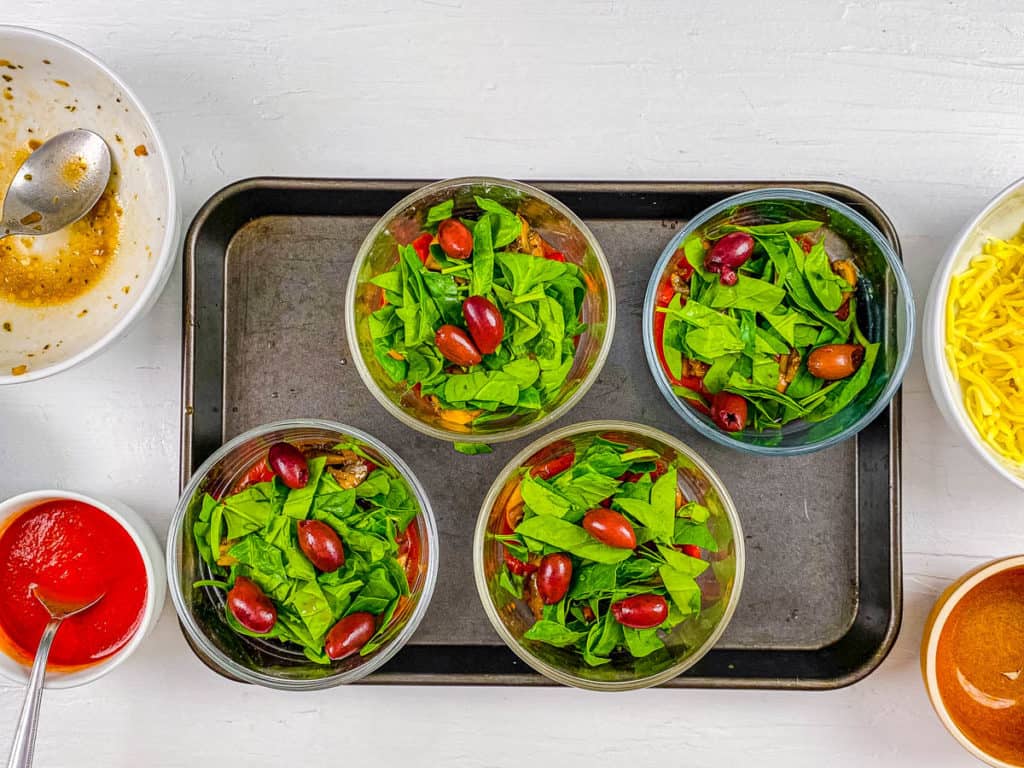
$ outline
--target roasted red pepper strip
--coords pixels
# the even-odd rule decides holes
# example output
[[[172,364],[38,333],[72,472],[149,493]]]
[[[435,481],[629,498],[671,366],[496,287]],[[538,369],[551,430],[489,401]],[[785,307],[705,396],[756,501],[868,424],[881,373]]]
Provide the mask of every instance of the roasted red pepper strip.
[[[423,233],[413,240],[411,244],[415,250],[421,262],[426,266],[430,251],[430,246],[433,240],[433,236],[429,233]]]
[[[706,398],[710,399],[713,395],[705,388],[703,377],[687,376],[674,383],[696,392],[698,392]],[[686,398],[687,402],[702,413],[710,414],[710,410],[707,404],[693,399]]]
[[[567,261],[564,254],[558,251],[548,251],[544,253],[544,258],[554,261],[563,263]]]
[[[526,563],[515,558],[508,550],[504,548],[504,561],[510,572],[515,575],[524,576],[536,571],[538,566],[530,563]]]
[[[415,520],[407,526],[406,530],[395,537],[398,548],[397,556],[400,561],[405,557],[403,565],[409,587],[413,586],[418,576],[419,570],[421,547],[421,543],[417,524]]]
[[[653,329],[656,351],[660,366],[672,384],[677,386],[682,384],[681,380],[673,375],[668,366],[663,347],[663,340],[666,317],[665,313],[656,311],[653,320]],[[675,293],[670,281],[666,280],[659,288],[656,300],[657,307],[666,307],[671,301]]]
[[[547,480],[570,468],[575,460],[575,452],[569,452],[550,459],[531,468],[530,472],[531,476],[542,479]]]

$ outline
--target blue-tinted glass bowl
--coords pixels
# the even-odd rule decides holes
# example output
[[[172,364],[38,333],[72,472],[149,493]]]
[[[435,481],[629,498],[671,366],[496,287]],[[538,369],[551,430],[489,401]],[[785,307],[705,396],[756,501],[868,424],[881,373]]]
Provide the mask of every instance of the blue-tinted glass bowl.
[[[709,207],[693,219],[667,244],[650,278],[643,309],[643,337],[648,365],[662,394],[684,422],[717,443],[749,453],[771,455],[794,455],[822,449],[852,437],[881,414],[898,390],[911,357],[914,333],[914,303],[909,281],[894,247],[871,222],[850,207],[823,194],[790,188],[765,188],[735,195]],[[854,401],[831,418],[820,422],[794,421],[777,430],[755,431],[749,428],[731,434],[718,428],[708,416],[700,412],[673,393],[671,383],[657,357],[654,335],[654,319],[658,288],[684,240],[738,220],[746,225],[780,223],[800,218],[817,218],[841,235],[849,246],[861,276],[856,295],[859,324],[869,340],[882,344],[870,383]]]

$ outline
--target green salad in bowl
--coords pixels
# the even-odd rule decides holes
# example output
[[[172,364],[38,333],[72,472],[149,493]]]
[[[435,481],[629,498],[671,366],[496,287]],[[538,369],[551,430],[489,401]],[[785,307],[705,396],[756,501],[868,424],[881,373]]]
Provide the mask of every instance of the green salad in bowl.
[[[400,457],[373,437],[351,427],[320,420],[302,419],[268,424],[244,433],[218,449],[193,475],[178,504],[168,537],[168,574],[172,598],[190,646],[211,668],[230,678],[287,690],[310,690],[358,680],[383,665],[409,639],[425,613],[437,578],[437,532],[423,487]]]
[[[505,441],[542,426],[575,404],[596,377],[610,344],[614,304],[610,276],[598,246],[583,223],[554,198],[520,183],[481,179],[465,179],[431,185],[396,205],[367,237],[354,266],[349,285],[349,336],[360,372],[378,401],[407,424],[436,437],[464,442]]]
[[[804,190],[766,189],[740,194],[719,203],[694,218],[669,244],[651,278],[644,307],[644,343],[650,368],[661,391],[684,420],[715,441],[750,452],[788,454],[820,449],[856,433],[879,414],[895,393],[909,360],[913,331],[913,304],[907,279],[892,245],[869,221],[852,209],[828,197]]]
[[[494,627],[519,657],[556,682],[601,690],[623,690],[657,684],[683,672],[703,655],[724,631],[738,599],[743,567],[743,541],[736,512],[723,486],[707,465],[687,447],[662,432],[638,425],[618,422],[591,422],[563,429],[534,444],[512,460],[494,484],[481,510],[473,548],[478,591]]]

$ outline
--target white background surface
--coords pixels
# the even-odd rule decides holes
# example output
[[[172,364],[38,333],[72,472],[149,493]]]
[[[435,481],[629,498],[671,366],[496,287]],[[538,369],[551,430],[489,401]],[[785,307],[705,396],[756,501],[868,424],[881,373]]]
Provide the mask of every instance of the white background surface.
[[[74,40],[103,59],[135,89],[162,129],[176,169],[186,223],[209,195],[235,178],[264,174],[430,178],[480,172],[522,178],[665,179],[824,178],[856,185],[883,206],[897,224],[918,302],[922,304],[932,270],[954,233],[993,193],[1024,171],[1024,13],[1019,2],[778,2],[772,16],[759,16],[759,3],[591,2],[438,0],[404,4],[299,0],[159,0],[6,0],[0,21],[39,27]],[[973,764],[933,717],[920,682],[917,649],[925,613],[948,580],[990,557],[1024,551],[1024,519],[1019,492],[982,465],[944,424],[930,398],[918,354],[905,384],[904,497],[906,607],[900,642],[879,671],[853,688],[828,693],[656,691],[610,696],[563,690],[356,687],[293,696],[229,683],[208,672],[188,651],[168,605],[154,634],[122,668],[88,688],[46,694],[36,760],[38,766],[349,765],[631,765],[956,766]],[[175,501],[179,426],[180,266],[158,306],[125,343],[92,362],[57,378],[0,391],[0,497],[38,487],[59,486],[118,496],[148,518],[162,539]],[[0,687],[0,751],[6,752],[23,692]]]

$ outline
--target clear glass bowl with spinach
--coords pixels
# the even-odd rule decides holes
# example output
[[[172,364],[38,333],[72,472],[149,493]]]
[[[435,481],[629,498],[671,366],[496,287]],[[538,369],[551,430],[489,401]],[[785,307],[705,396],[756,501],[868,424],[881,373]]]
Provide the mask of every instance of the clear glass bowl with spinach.
[[[485,178],[463,178],[429,184],[396,204],[370,231],[357,255],[349,281],[346,303],[347,333],[359,374],[379,402],[405,424],[433,437],[464,443],[506,441],[539,429],[564,414],[584,395],[599,374],[610,347],[616,309],[611,274],[599,245],[585,224],[558,200],[540,190],[518,182]],[[472,329],[462,304],[470,297],[483,297],[501,314],[504,330],[500,345],[492,351],[482,345],[480,359],[469,363],[454,361],[437,344],[439,330],[454,328],[468,336]],[[454,220],[472,239],[472,253],[450,255],[444,248],[440,229]]]
[[[902,381],[912,350],[914,309],[909,283],[893,244],[859,212],[823,194],[797,189],[761,189],[733,196],[701,212],[669,242],[650,278],[643,314],[643,336],[648,364],[661,392],[683,420],[714,441],[748,452],[787,455],[819,450],[854,435],[884,411]],[[716,262],[717,244],[745,241],[751,246],[748,254],[734,269]]]
[[[222,446],[194,473],[179,502],[169,531],[167,557],[170,592],[188,643],[208,666],[229,678],[287,690],[310,690],[358,680],[384,664],[412,635],[426,611],[436,582],[438,555],[437,530],[425,492],[413,473],[397,454],[371,436],[353,428],[319,419],[269,423],[241,435]],[[273,602],[278,617],[272,631],[262,634],[248,632],[231,613],[225,591],[241,576],[253,581]],[[321,521],[340,534],[346,552],[343,566],[325,573],[308,558],[297,539],[299,521]],[[378,629],[361,651],[334,662],[324,654],[325,636],[344,617],[354,613],[373,614]],[[282,441],[299,448],[308,459],[309,481],[302,489],[289,489],[266,469],[269,448]]]
[[[673,437],[652,428],[622,421],[588,422],[557,430],[518,453],[495,480],[482,506],[474,538],[474,571],[479,594],[492,625],[509,647],[530,666],[558,683],[597,690],[629,690],[663,683],[694,665],[724,632],[738,601],[744,567],[744,545],[738,515],[725,487],[699,455]],[[598,517],[619,516],[629,524],[635,540],[611,546],[593,532],[593,511]],[[569,561],[571,574],[561,596],[544,593],[544,563],[554,557]],[[639,627],[620,613],[624,603],[637,597],[659,603],[663,614]]]

